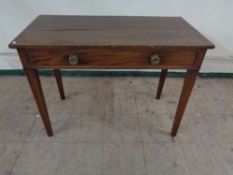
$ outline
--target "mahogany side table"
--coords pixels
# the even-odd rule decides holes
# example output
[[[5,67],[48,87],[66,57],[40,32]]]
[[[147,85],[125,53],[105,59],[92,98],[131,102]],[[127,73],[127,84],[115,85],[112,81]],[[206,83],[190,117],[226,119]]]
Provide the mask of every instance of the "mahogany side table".
[[[65,99],[61,76],[60,69],[155,69],[161,69],[161,74],[156,97],[159,100],[166,77],[168,69],[187,69],[187,71],[171,131],[171,136],[176,136],[180,124],[189,98],[207,49],[214,48],[214,45],[209,41],[181,17],[140,17],[118,16],[81,16],[47,15],[39,15],[30,25],[9,44],[9,47],[17,49],[21,61],[42,119],[48,136],[52,136],[53,133],[42,89],[37,70],[40,69],[53,69],[54,71],[61,99]]]

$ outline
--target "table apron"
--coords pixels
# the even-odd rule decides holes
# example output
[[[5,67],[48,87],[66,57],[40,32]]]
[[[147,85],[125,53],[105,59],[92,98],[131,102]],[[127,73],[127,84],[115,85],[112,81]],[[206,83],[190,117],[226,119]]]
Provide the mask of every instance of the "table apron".
[[[180,50],[174,49],[151,49],[143,50],[111,49],[49,49],[42,50],[38,49],[18,49],[18,53],[25,55],[20,57],[24,68],[39,69],[54,69],[52,68],[61,69],[166,69],[179,69],[200,68],[206,49],[184,49]],[[154,63],[151,59],[154,55],[158,60]],[[76,60],[72,61],[69,59],[74,56]]]

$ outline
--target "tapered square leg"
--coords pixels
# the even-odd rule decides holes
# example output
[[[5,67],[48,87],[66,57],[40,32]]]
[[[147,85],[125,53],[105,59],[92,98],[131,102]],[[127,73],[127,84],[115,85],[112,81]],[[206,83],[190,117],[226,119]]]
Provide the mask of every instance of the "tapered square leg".
[[[53,133],[49,117],[45,101],[41,85],[37,70],[35,69],[28,69],[30,70],[25,70],[26,75],[30,86],[33,94],[39,111],[45,127],[48,136],[52,136],[53,134]]]
[[[189,69],[187,72],[186,78],[185,78],[183,86],[180,97],[178,105],[176,112],[176,114],[173,123],[171,134],[171,136],[175,137],[177,133],[179,127],[185,110],[187,104],[195,82],[199,70],[197,69]]]
[[[158,87],[156,97],[156,99],[160,99],[160,98],[164,84],[165,80],[166,79],[168,70],[166,69],[162,69],[160,74],[160,78]]]
[[[63,101],[65,98],[64,90],[61,76],[61,73],[59,69],[54,69],[54,73],[56,80],[59,91],[60,97]]]

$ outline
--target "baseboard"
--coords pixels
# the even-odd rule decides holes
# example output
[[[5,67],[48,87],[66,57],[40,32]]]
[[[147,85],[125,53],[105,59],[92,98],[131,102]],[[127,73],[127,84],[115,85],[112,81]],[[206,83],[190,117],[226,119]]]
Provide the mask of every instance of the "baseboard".
[[[72,77],[75,76],[83,77],[92,76],[111,76],[116,77],[125,76],[144,77],[157,77],[161,74],[159,72],[143,71],[123,71],[115,70],[117,71],[111,70],[107,71],[103,70],[61,70],[62,76]],[[233,73],[222,73],[216,72],[218,73],[211,72],[207,73],[205,72],[201,73],[203,72],[199,73],[199,77],[208,78],[233,78]],[[0,76],[21,76],[25,75],[23,70],[17,69],[13,69],[15,70],[0,70]],[[177,72],[169,71],[168,76],[169,77],[184,77],[186,73],[184,72]],[[53,75],[53,71],[51,70],[39,70],[39,74],[42,76],[51,76]]]

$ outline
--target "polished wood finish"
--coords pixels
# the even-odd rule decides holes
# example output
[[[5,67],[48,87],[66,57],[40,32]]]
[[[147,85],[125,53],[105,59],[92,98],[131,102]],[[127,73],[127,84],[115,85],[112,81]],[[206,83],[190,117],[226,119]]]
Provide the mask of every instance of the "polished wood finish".
[[[59,69],[54,69],[54,73],[56,80],[59,91],[60,97],[63,101],[65,98],[64,90],[62,80],[61,73]]]
[[[39,78],[37,70],[33,69],[31,70],[25,70],[26,75],[30,86],[34,96],[38,109],[41,115],[42,120],[44,124],[48,136],[53,136],[53,133],[49,117],[45,101]]]
[[[172,137],[176,136],[181,121],[187,104],[195,82],[198,73],[198,69],[189,69],[187,72],[186,78],[185,78],[182,90],[179,101],[175,116],[175,117],[172,128],[171,135]]]
[[[162,90],[164,85],[165,79],[166,79],[168,70],[166,69],[162,69],[160,74],[160,78],[158,87],[156,97],[156,99],[160,99]]]
[[[175,117],[171,134],[172,136],[176,135],[199,69],[203,61],[207,49],[214,48],[213,44],[182,18],[178,17],[146,17],[102,16],[66,16],[40,15],[17,37],[8,46],[17,49],[33,93],[48,135],[52,136],[52,131],[45,102],[37,72],[36,69],[54,69],[56,79],[61,98],[65,99],[61,76],[59,69],[65,68],[70,69],[78,68],[80,69],[162,69],[159,85],[156,97],[159,99],[160,97],[168,69],[188,69]],[[150,60],[154,55],[157,61],[154,62]],[[75,55],[76,61],[71,60]]]
[[[148,48],[169,47],[176,48],[174,47],[182,48],[192,47],[199,48],[212,48],[215,46],[209,41],[181,17],[146,17],[112,16],[78,16],[40,15],[15,39],[16,43],[15,44],[11,43],[9,47],[16,48],[47,47],[45,48],[58,46],[61,47],[81,47],[94,48],[98,47],[111,48],[113,47],[118,48],[122,47],[124,48],[135,47],[140,48],[144,47]]]
[[[44,49],[40,50],[36,49],[28,49],[27,52],[28,58],[26,66],[36,68],[72,68],[77,68],[81,69],[88,68],[140,68],[150,69],[159,67],[174,68],[178,68],[195,67],[194,62],[197,49],[189,49],[185,50],[177,49],[153,49],[149,48],[145,49],[134,49],[136,48],[128,49],[101,49],[67,49],[63,50],[53,49]],[[72,66],[69,62],[69,55],[78,55],[80,60],[78,64]],[[156,65],[150,64],[150,56],[156,53],[160,58],[160,63]]]
[[[24,68],[25,73],[27,78],[32,92],[35,100],[43,122],[48,136],[50,137],[53,136],[53,131],[51,125],[51,123],[49,117],[45,100],[38,73],[39,72],[35,69],[30,69]],[[22,63],[27,59],[27,56],[25,52],[20,49],[17,50]]]

